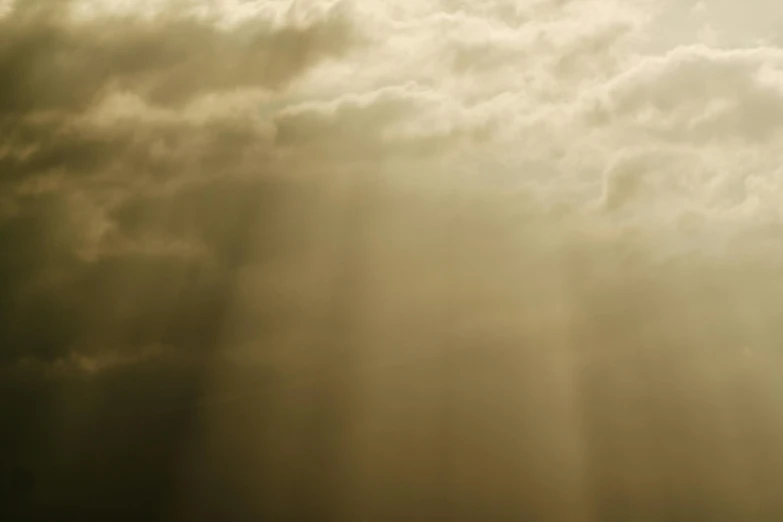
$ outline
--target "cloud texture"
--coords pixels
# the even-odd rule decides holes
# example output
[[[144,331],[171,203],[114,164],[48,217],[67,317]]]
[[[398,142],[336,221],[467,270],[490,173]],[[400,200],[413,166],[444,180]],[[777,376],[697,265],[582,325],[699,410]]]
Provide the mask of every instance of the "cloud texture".
[[[746,1],[742,19],[728,3],[633,0],[200,1],[14,0],[0,3],[0,404],[3,417],[0,499],[13,520],[524,520],[774,520],[783,474],[779,346],[783,340],[783,49],[769,21],[767,0]]]

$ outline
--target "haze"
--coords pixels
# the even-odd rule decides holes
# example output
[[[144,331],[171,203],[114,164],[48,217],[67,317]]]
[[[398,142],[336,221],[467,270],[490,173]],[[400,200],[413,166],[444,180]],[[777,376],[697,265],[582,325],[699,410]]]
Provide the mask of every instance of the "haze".
[[[780,34],[783,6],[770,0],[536,0],[258,1],[222,0],[0,0],[0,519],[7,521],[471,521],[774,521],[783,510],[783,51]]]

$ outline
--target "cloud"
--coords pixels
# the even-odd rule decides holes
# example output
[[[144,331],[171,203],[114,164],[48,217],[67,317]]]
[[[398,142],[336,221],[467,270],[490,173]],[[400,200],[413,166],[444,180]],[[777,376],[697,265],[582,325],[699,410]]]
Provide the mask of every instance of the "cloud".
[[[664,56],[648,58],[611,82],[605,95],[610,100],[609,117],[615,117],[649,132],[671,137],[671,139],[709,140],[723,137],[731,139],[741,138],[756,141],[775,133],[780,123],[781,91],[776,78],[783,56],[776,48],[720,51],[701,46],[676,49]]]
[[[370,520],[383,511],[438,520],[444,507],[418,498],[462,498],[468,518],[571,519],[568,506],[629,520],[649,505],[676,511],[674,491],[697,507],[725,497],[737,518],[747,518],[750,490],[710,471],[717,464],[741,473],[780,478],[777,465],[760,463],[745,448],[767,448],[780,429],[765,415],[778,407],[780,241],[782,52],[773,43],[736,47],[715,22],[714,47],[700,42],[695,30],[666,40],[656,28],[681,9],[645,1],[499,1],[301,2],[28,0],[0,8],[0,185],[0,394],[15,420],[0,440],[12,464],[32,469],[42,482],[17,507],[35,515],[80,513],[83,520],[109,518],[136,491],[129,519],[208,517],[221,520],[296,516],[307,520],[348,510],[325,486],[349,475],[355,488],[354,519]],[[445,400],[453,400],[453,464],[471,466],[462,483],[449,483],[438,464]],[[743,448],[726,425],[741,426]],[[630,505],[622,514],[605,496]],[[772,506],[760,492],[757,506]]]
[[[285,101],[285,86],[325,59],[336,58],[360,44],[347,10],[340,6],[311,11],[250,12],[227,28],[220,26],[214,14],[199,15],[156,4],[157,12],[102,12],[79,3],[18,2],[0,22],[6,30],[0,53],[0,69],[9,80],[0,89],[3,135],[1,151],[4,219],[0,224],[3,245],[3,328],[11,348],[3,353],[6,361],[23,356],[59,360],[63,353],[119,343],[134,351],[127,334],[186,351],[217,337],[224,303],[231,291],[231,271],[245,259],[247,234],[262,234],[267,252],[282,251],[267,240],[279,241],[287,224],[274,225],[277,200],[297,191],[296,184],[280,179],[270,107]],[[202,324],[207,330],[193,330],[192,321]],[[194,280],[187,281],[192,270],[202,271]]]
[[[323,59],[340,56],[354,46],[358,38],[345,11],[337,8],[326,11],[321,17],[300,22],[291,18],[288,23],[264,16],[250,17],[229,30],[220,28],[209,20],[180,14],[175,4],[151,18],[139,18],[132,13],[125,16],[93,17],[73,23],[65,12],[73,2],[36,1],[16,4],[16,9],[2,20],[5,37],[0,54],[0,72],[9,79],[0,92],[0,107],[6,114],[21,111],[83,109],[108,89],[133,89],[158,104],[182,103],[200,92],[247,87],[279,89]]]

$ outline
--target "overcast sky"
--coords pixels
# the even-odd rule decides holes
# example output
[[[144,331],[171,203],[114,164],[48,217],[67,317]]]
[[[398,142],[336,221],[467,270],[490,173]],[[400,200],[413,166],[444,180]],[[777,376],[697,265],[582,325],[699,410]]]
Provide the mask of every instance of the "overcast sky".
[[[0,516],[4,520],[159,521],[566,521],[777,520],[783,510],[783,40],[783,4],[769,0],[135,0],[0,0]]]

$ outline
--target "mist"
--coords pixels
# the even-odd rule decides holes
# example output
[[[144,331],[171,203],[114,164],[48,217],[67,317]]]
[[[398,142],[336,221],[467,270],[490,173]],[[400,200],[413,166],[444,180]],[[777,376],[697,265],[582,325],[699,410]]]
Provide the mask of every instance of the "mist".
[[[783,388],[783,260],[781,202],[783,191],[783,57],[771,2],[657,2],[646,0],[206,1],[0,0],[0,512],[4,520],[297,521],[477,521],[777,520],[783,509]]]

